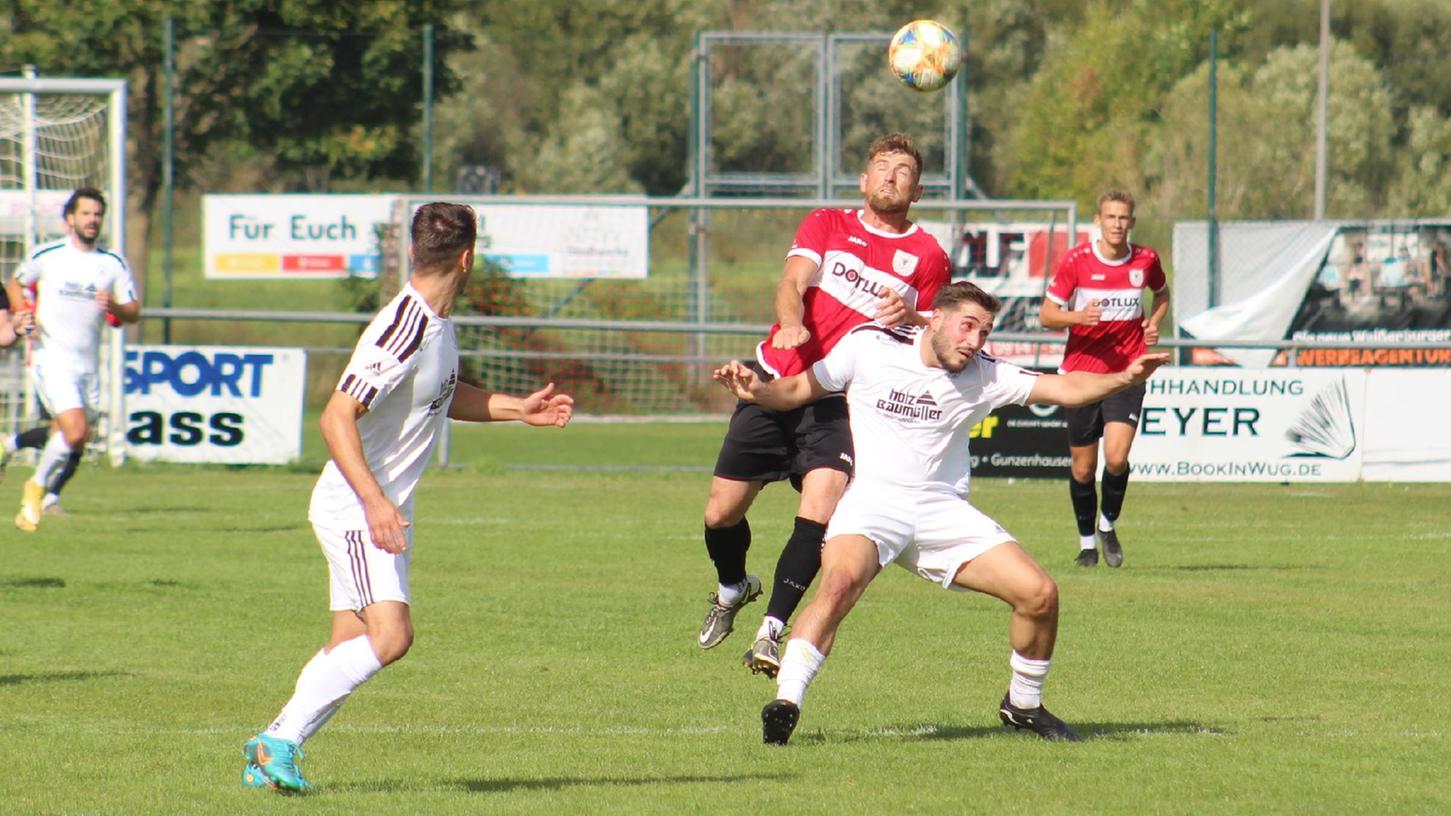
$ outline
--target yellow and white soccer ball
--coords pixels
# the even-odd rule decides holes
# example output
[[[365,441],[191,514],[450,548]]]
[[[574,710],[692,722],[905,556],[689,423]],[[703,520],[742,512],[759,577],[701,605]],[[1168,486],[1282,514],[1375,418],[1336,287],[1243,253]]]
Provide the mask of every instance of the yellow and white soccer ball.
[[[897,78],[913,90],[927,92],[939,90],[954,78],[962,62],[962,52],[957,37],[947,26],[932,20],[916,20],[905,25],[894,35],[889,46],[888,59],[890,69]]]

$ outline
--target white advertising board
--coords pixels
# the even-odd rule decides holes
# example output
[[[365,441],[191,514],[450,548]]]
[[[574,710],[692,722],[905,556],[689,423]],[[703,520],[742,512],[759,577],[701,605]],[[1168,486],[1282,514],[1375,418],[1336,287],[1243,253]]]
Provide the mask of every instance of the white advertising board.
[[[379,227],[388,223],[397,195],[282,195],[206,195],[203,204],[203,251],[205,276],[215,279],[376,277],[382,266],[377,237]],[[648,209],[642,206],[489,203],[473,205],[478,218],[478,256],[502,267],[510,278],[644,278],[648,275]]]
[[[1366,391],[1366,426],[1362,474],[1365,481],[1422,481],[1451,482],[1451,423],[1446,422],[1447,406],[1451,404],[1451,373],[1444,369],[1382,369],[1368,371]]]
[[[642,279],[647,277],[649,221],[647,209],[642,206],[604,206],[521,204],[486,204],[474,206],[479,218],[479,255],[499,265],[513,278],[603,278]]]
[[[1366,374],[1363,369],[1247,370],[1215,367],[1161,369],[1149,381],[1131,461],[1134,478],[1167,481],[1359,481],[1366,436],[1365,409]]]
[[[203,202],[204,276],[221,279],[278,278],[313,279],[376,275],[381,267],[376,236],[377,225],[388,223],[393,197],[381,195],[206,195]]]
[[[124,378],[127,452],[138,460],[196,463],[245,464],[284,464],[296,460],[301,454],[301,428],[305,386],[306,353],[301,349],[264,347],[136,345],[126,349]]]

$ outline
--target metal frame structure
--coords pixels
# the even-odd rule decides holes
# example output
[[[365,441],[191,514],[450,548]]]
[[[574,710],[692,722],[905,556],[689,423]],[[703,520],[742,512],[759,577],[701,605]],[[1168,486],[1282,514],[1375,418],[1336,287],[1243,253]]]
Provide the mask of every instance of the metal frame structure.
[[[35,196],[40,186],[36,175],[34,115],[34,96],[40,94],[94,95],[107,97],[107,146],[109,153],[108,191],[111,200],[107,232],[109,246],[125,258],[127,186],[126,176],[127,82],[119,79],[44,78],[28,76],[21,78],[0,78],[0,94],[24,95],[22,133],[26,141],[22,146],[25,190],[31,194],[31,204],[26,215],[24,228],[25,252],[29,251],[38,237]],[[113,464],[120,465],[125,459],[126,423],[124,413],[124,334],[118,331],[110,333],[107,389],[109,406],[105,429],[106,450]]]

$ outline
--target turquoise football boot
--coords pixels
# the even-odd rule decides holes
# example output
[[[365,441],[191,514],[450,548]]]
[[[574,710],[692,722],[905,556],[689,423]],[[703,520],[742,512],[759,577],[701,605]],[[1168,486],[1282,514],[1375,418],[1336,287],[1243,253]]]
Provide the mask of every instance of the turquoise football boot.
[[[297,743],[273,737],[260,733],[245,743],[244,753],[250,765],[254,765],[264,779],[263,784],[274,789],[285,792],[305,792],[311,789],[311,785],[304,777],[298,764],[303,757],[303,752]]]

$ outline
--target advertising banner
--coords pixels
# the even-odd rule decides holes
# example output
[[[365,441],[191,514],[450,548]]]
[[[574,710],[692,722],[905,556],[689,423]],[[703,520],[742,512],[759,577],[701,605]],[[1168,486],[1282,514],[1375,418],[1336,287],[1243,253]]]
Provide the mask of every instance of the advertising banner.
[[[1064,410],[1056,406],[1031,405],[1027,406],[1006,406],[997,410],[972,429],[970,446],[973,475],[988,477],[1042,478],[1066,479],[1069,473],[1070,459]]]
[[[1334,347],[1299,350],[1290,355],[1268,348],[1195,348],[1191,359],[1201,365],[1233,364],[1251,368],[1292,365],[1303,367],[1451,367],[1451,222],[1422,219],[1393,222],[1291,221],[1287,222],[1224,222],[1218,227],[1219,269],[1214,287],[1207,264],[1209,237],[1204,222],[1180,222],[1174,229],[1175,308],[1184,334],[1204,341],[1278,339],[1332,343]],[[1425,344],[1429,348],[1373,349],[1365,346],[1383,343]]]
[[[396,195],[206,195],[203,203],[204,273],[214,279],[375,277],[382,267],[377,235],[390,219]],[[521,204],[474,204],[479,223],[477,256],[501,267],[510,278],[646,278],[648,270],[648,210],[642,206]]]
[[[1130,464],[1135,478],[1171,481],[1355,481],[1360,478],[1365,436],[1365,371],[1357,369],[1321,370],[1241,370],[1222,368],[1163,368],[1150,379]]]
[[[1417,370],[1401,368],[1385,368],[1368,371],[1366,388],[1366,423],[1362,478],[1367,481],[1426,481],[1451,482],[1451,423],[1446,422],[1447,406],[1451,404],[1451,375],[1443,370]]]
[[[1451,225],[1382,225],[1341,228],[1336,234],[1287,332],[1290,339],[1342,343],[1340,348],[1295,351],[1296,366],[1372,366],[1451,367],[1451,269],[1448,265],[1448,251],[1451,247]],[[1442,348],[1408,349],[1365,349],[1358,344],[1372,342],[1442,343]],[[1274,364],[1285,365],[1285,353],[1281,353]]]
[[[376,276],[381,267],[376,230],[389,221],[393,197],[380,195],[297,195],[205,195],[203,202],[204,276],[217,279],[245,279],[266,278],[307,279]]]
[[[479,218],[479,256],[503,268],[510,278],[603,278],[642,279],[647,277],[649,221],[647,208],[640,206],[586,206],[529,204],[507,205],[475,205]]]
[[[263,347],[137,345],[126,348],[124,377],[127,453],[139,460],[197,463],[242,464],[285,464],[296,460],[301,454],[301,428],[305,386],[306,355],[302,349]]]
[[[1090,239],[1090,229],[1086,226],[1079,229],[1075,240],[1071,240],[1067,228],[1043,223],[968,223],[955,228],[948,222],[920,221],[918,225],[934,236],[948,253],[953,269],[952,280],[968,280],[1003,300],[1003,308],[995,320],[994,331],[998,333],[1038,333],[1043,331],[1037,315],[1052,272],[1071,247]],[[1059,343],[1031,343],[990,340],[985,350],[997,357],[1019,365],[1038,367],[1056,367],[1061,360],[1063,345]]]

